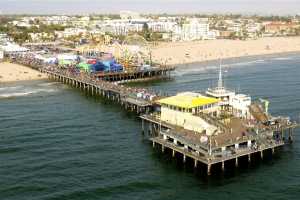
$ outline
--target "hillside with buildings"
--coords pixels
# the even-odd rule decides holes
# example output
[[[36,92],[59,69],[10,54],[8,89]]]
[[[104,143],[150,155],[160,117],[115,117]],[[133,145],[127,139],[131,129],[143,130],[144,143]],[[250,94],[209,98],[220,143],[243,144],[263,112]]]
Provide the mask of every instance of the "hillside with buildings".
[[[281,17],[275,16],[212,15],[142,15],[136,12],[126,11],[122,11],[117,15],[96,15],[76,16],[72,15],[26,16],[0,16],[0,31],[2,35],[1,54],[5,54],[6,49],[12,50],[15,49],[24,50],[16,45],[23,45],[43,43],[46,44],[59,44],[63,48],[79,49],[81,51],[85,49],[100,51],[109,51],[114,54],[124,48],[124,44],[128,41],[128,37],[137,35],[144,38],[148,50],[149,58],[161,63],[168,64],[179,64],[204,61],[221,58],[228,58],[252,55],[267,54],[296,51],[300,50],[299,40],[300,30],[300,16],[294,16]]]
[[[89,40],[108,35],[115,39],[122,39],[125,35],[137,33],[143,35],[148,41],[188,41],[201,40],[224,39],[255,39],[261,37],[284,36],[294,36],[300,34],[299,16],[287,17],[267,17],[251,16],[229,15],[168,15],[147,15],[143,16],[138,13],[129,11],[121,11],[119,15],[108,15],[68,16],[64,15],[50,16],[2,16],[4,23],[0,26],[0,31],[6,31],[21,42],[31,42],[52,41],[60,39],[69,39],[80,43],[79,38]],[[18,38],[20,32],[24,33],[22,39]]]

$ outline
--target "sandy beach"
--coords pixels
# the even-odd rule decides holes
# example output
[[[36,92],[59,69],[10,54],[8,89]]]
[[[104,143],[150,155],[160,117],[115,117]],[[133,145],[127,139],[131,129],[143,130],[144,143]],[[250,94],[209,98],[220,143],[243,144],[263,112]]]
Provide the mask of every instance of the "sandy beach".
[[[174,65],[190,63],[207,61],[212,60],[238,57],[249,56],[263,55],[281,53],[293,52],[300,51],[300,37],[275,37],[273,38],[262,38],[255,40],[248,40],[244,41],[238,40],[214,40],[198,41],[184,42],[162,43],[152,48],[152,57],[154,61],[161,63],[165,63],[170,65]]]
[[[46,77],[45,75],[39,72],[28,67],[12,63],[5,62],[1,62],[3,63],[0,63],[0,83],[3,82],[10,82],[19,81],[34,80],[45,79]]]

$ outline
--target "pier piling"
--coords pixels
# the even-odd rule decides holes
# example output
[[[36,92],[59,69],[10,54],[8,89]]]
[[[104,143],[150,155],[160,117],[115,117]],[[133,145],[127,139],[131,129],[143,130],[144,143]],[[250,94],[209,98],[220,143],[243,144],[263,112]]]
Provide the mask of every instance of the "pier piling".
[[[175,151],[173,148],[172,153],[172,157],[175,157],[176,152]]]
[[[210,176],[211,174],[211,165],[209,163],[207,166],[207,175]]]
[[[195,159],[194,162],[194,168],[197,168],[198,161]]]

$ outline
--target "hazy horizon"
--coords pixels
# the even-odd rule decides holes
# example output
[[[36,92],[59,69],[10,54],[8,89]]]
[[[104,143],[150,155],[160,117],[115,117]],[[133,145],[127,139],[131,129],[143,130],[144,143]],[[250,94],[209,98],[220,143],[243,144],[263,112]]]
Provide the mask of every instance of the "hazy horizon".
[[[208,1],[194,0],[135,0],[109,0],[111,1],[95,0],[90,1],[82,0],[0,0],[1,5],[0,12],[3,14],[98,14],[119,13],[120,10],[127,10],[136,11],[142,13],[165,13],[174,14],[203,13],[205,14],[220,13],[258,14],[263,15],[291,15],[300,14],[300,4],[295,0],[249,0],[251,1],[243,0],[212,0]]]

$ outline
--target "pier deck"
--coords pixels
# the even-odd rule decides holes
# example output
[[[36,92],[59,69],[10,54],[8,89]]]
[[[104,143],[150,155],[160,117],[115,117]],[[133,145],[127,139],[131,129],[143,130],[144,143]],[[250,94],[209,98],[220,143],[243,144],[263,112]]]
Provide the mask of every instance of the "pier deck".
[[[152,80],[161,79],[171,79],[171,71],[175,71],[175,67],[171,66],[165,66],[163,67],[157,67],[145,70],[139,70],[120,72],[96,73],[93,75],[96,79],[101,80],[123,83],[130,82],[136,82]]]
[[[171,66],[159,66],[144,70],[118,72],[100,73],[90,74],[82,72],[76,73],[66,69],[62,69],[55,66],[49,66],[45,65],[38,60],[33,58],[31,59],[16,55],[12,55],[10,59],[13,62],[27,66],[47,74],[50,79],[61,82],[85,91],[93,95],[99,95],[109,100],[115,101],[121,104],[126,109],[137,113],[138,114],[148,113],[154,110],[155,104],[152,98],[162,98],[154,93],[142,88],[142,90],[122,85],[121,83],[136,81],[146,81],[156,79],[169,79],[171,71],[175,70],[175,67]],[[137,97],[140,92],[147,94],[147,97]]]
[[[298,124],[293,123],[289,124],[281,124],[279,130],[278,126],[271,126],[266,129],[266,128],[258,134],[251,133],[242,137],[236,138],[236,134],[220,134],[216,136],[210,136],[207,142],[201,142],[201,137],[205,137],[205,134],[198,133],[161,121],[158,115],[149,114],[147,115],[141,115],[143,130],[147,129],[149,138],[153,142],[153,147],[158,143],[161,147],[162,153],[167,148],[172,150],[172,156],[174,157],[176,153],[181,154],[183,158],[183,162],[186,162],[186,158],[188,157],[194,160],[195,168],[198,162],[207,165],[207,173],[210,174],[211,170],[211,166],[221,163],[223,171],[224,169],[225,161],[235,160],[236,166],[238,166],[239,158],[242,157],[247,156],[250,163],[252,154],[259,153],[262,159],[264,156],[264,151],[270,150],[274,152],[276,148],[282,146],[288,142],[292,142],[293,136],[293,129],[297,128]],[[284,131],[288,129],[288,132]]]
[[[160,144],[163,148],[168,148],[178,153],[180,153],[186,157],[189,157],[197,161],[207,165],[211,165],[221,163],[227,161],[236,159],[245,156],[249,156],[255,153],[259,153],[264,151],[267,150],[273,149],[284,145],[285,143],[282,141],[270,144],[266,144],[264,147],[257,149],[249,148],[245,148],[237,150],[234,154],[221,157],[213,157],[213,158],[199,154],[183,147],[177,145],[170,141],[166,140],[165,140],[161,137],[155,137],[150,139],[153,143]]]
[[[119,103],[124,106],[128,110],[133,111],[139,114],[146,113],[150,112],[153,108],[153,103],[150,99],[138,98],[137,96],[138,90],[134,88],[127,87],[110,82],[100,80],[96,80],[88,76],[79,76],[63,71],[54,71],[41,68],[40,71],[47,74],[50,79],[62,82],[62,83],[70,85],[74,87],[79,88],[88,92],[92,95],[99,95],[104,97],[107,99],[115,101]]]

